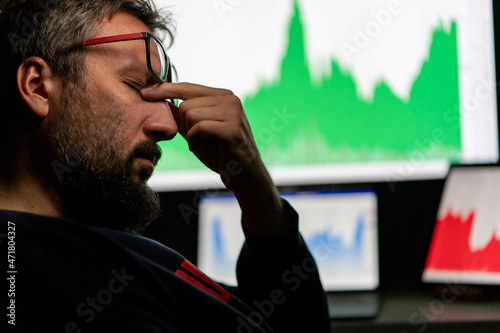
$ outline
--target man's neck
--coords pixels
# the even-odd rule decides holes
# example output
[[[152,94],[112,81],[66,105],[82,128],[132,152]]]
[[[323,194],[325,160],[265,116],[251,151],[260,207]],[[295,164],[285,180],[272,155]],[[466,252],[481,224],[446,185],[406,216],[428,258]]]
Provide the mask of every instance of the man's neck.
[[[13,187],[0,182],[0,209],[18,211],[47,216],[58,217],[62,217],[61,210],[57,208],[52,196],[45,193],[35,186],[19,186]]]
[[[3,169],[0,173],[0,209],[26,212],[40,215],[56,217],[63,217],[63,212],[61,200],[55,191],[43,183],[43,179],[41,179],[35,175],[34,168],[30,168],[30,162],[22,164],[17,164],[18,168],[12,168],[8,170]]]

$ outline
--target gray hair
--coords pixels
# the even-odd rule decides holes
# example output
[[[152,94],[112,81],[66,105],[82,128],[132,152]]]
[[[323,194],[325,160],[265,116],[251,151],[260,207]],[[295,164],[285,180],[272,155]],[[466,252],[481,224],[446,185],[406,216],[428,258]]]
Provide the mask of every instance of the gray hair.
[[[170,45],[173,40],[173,29],[171,15],[158,11],[152,0],[0,0],[0,58],[2,62],[0,68],[0,132],[3,130],[4,125],[17,118],[16,114],[24,106],[17,91],[16,80],[16,73],[19,66],[29,57],[36,56],[43,58],[51,68],[54,74],[62,79],[64,84],[82,82],[85,76],[85,52],[80,48],[67,49],[73,46],[93,37],[98,33],[98,25],[107,17],[111,18],[119,12],[127,12],[137,17],[155,34],[160,34],[160,38],[170,38]],[[56,50],[67,50],[61,53]],[[4,135],[0,133],[1,139]]]

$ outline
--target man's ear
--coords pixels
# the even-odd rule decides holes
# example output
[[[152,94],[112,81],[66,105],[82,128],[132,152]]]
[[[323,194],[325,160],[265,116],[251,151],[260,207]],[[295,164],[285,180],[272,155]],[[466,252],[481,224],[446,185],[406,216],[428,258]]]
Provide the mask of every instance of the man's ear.
[[[20,96],[33,114],[38,117],[45,118],[49,113],[49,104],[50,98],[53,98],[56,89],[55,80],[51,69],[45,60],[39,57],[30,57],[18,68],[17,75],[17,85]]]

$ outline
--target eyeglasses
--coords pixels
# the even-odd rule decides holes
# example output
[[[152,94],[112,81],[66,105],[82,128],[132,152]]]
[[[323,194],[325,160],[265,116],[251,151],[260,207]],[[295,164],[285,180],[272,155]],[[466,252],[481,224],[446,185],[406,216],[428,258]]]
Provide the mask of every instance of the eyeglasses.
[[[172,68],[170,60],[166,52],[164,47],[159,39],[153,35],[147,32],[143,32],[139,33],[136,33],[103,37],[91,39],[87,40],[78,46],[85,46],[116,42],[135,40],[141,39],[145,41],[146,45],[147,66],[149,71],[159,83],[167,81],[168,82],[172,82]]]
[[[163,45],[159,39],[153,35],[147,32],[142,32],[136,33],[117,35],[90,39],[73,47],[81,46],[85,46],[116,42],[136,40],[141,39],[145,41],[146,47],[146,52],[147,66],[150,73],[159,83],[168,82],[173,82],[172,77],[173,67]],[[179,102],[176,100],[169,100],[177,106]]]

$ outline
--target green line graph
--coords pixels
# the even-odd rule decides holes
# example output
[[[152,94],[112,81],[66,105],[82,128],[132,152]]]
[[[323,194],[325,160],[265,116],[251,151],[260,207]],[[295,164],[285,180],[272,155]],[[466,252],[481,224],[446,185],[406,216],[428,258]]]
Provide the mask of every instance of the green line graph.
[[[453,162],[459,161],[461,154],[457,33],[457,26],[454,21],[448,31],[441,25],[433,31],[427,60],[423,62],[420,73],[416,77],[407,100],[398,97],[383,80],[376,85],[372,99],[360,97],[353,75],[331,60],[331,74],[324,75],[319,82],[312,82],[305,50],[304,29],[299,8],[296,3],[289,27],[289,41],[283,56],[279,77],[271,82],[263,82],[254,94],[241,97],[260,151],[267,166],[286,166],[405,160],[420,152],[419,159],[447,159]],[[184,140],[180,137],[168,142],[161,143],[165,158],[157,167],[157,171],[206,169],[190,152]],[[277,127],[275,118],[280,114],[288,117],[278,117],[281,121]]]

